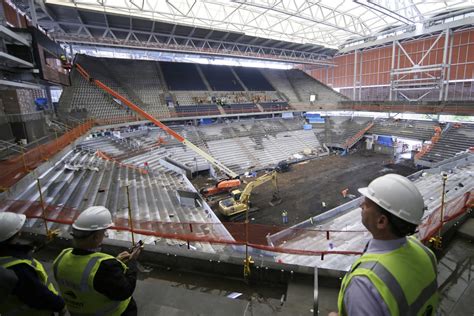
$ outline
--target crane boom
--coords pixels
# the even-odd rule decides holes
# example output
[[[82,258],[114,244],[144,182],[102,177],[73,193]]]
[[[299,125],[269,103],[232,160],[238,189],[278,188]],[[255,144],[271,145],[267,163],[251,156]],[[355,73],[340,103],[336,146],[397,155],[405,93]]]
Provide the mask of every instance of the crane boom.
[[[79,73],[88,81],[93,82],[97,86],[115,98],[119,100],[139,115],[153,123],[184,145],[193,150],[197,154],[205,159],[214,166],[231,178],[238,178],[239,175],[214,158],[209,154],[167,126],[120,94],[100,81],[91,77],[83,67],[76,63],[75,65]]]

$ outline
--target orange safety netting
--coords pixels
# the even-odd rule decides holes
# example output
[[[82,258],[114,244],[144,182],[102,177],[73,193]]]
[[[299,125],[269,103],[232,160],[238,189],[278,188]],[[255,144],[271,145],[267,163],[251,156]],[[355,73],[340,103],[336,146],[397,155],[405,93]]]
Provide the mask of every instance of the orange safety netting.
[[[63,149],[69,144],[90,130],[93,125],[93,121],[89,120],[82,124],[77,126],[66,133],[56,138],[45,144],[38,145],[36,147],[5,161],[0,162],[0,170],[2,171],[0,175],[0,191],[3,191],[7,189],[17,182],[32,170],[33,170],[41,164]]]
[[[310,249],[286,248],[283,243],[279,245],[269,245],[267,239],[270,235],[287,228],[285,227],[255,224],[247,224],[240,222],[208,223],[191,222],[183,223],[154,221],[150,220],[133,220],[133,229],[131,229],[128,217],[115,216],[113,230],[134,232],[138,234],[163,238],[181,240],[187,242],[206,242],[214,244],[235,245],[247,245],[253,248],[267,251],[303,255],[345,254],[349,255],[360,254],[360,249],[343,251],[333,250],[328,250],[326,246],[316,247]],[[71,225],[80,212],[73,208],[62,206],[44,204],[44,212],[41,203],[37,201],[7,200],[0,202],[0,208],[5,208],[8,212],[22,213],[31,219],[39,219],[58,224]],[[338,235],[348,240],[357,234],[364,233],[357,231],[343,231],[308,229],[293,229],[292,238],[298,234],[308,236],[312,238],[333,238]]]
[[[474,207],[474,189],[460,196],[445,202],[444,212],[443,216],[443,220],[441,223],[441,206],[432,212],[423,222],[418,228],[419,231],[418,234],[419,239],[425,242],[429,242],[430,238],[437,234],[444,224],[451,221],[455,219],[466,212],[470,208]]]
[[[149,220],[138,220],[134,219],[131,227],[127,215],[115,215],[113,230],[133,232],[137,234],[180,240],[187,242],[206,242],[214,244],[241,245],[247,245],[257,249],[275,252],[302,255],[317,255],[322,257],[326,254],[356,255],[361,254],[368,231],[319,229],[315,227],[305,228],[290,228],[277,226],[254,224],[248,224],[237,222],[211,223],[187,222],[188,223],[165,222]],[[81,212],[73,208],[62,206],[44,204],[44,212],[41,203],[36,201],[7,200],[0,202],[0,208],[5,209],[10,212],[23,213],[29,218],[35,218],[58,224],[70,225]],[[454,220],[474,206],[474,190],[445,203],[444,220],[443,224]],[[418,238],[427,243],[442,227],[440,220],[441,211],[438,207],[419,227]],[[339,245],[346,244],[343,251]],[[275,235],[280,232],[282,237]],[[297,241],[310,241],[301,243]]]

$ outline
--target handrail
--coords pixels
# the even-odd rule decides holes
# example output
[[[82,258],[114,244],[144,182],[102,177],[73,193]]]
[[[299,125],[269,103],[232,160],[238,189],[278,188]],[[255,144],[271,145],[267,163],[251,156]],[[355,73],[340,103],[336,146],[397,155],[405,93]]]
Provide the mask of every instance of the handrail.
[[[361,130],[357,132],[354,136],[350,137],[349,139],[345,141],[344,145],[342,147],[346,149],[347,149],[353,146],[366,132],[374,126],[374,124],[372,121],[370,124]]]
[[[431,139],[431,143],[428,145],[423,147],[422,150],[415,155],[415,159],[418,160],[419,160],[430,151],[439,140],[441,137],[442,130],[441,129],[439,126],[436,126],[435,129],[435,133],[432,137]]]

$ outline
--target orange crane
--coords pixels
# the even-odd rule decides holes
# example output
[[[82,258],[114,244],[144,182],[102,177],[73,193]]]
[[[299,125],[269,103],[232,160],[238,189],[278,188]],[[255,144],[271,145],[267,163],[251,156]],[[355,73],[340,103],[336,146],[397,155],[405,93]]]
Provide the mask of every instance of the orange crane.
[[[204,197],[208,197],[219,194],[224,192],[228,192],[234,189],[239,187],[241,185],[241,181],[238,179],[232,179],[228,180],[224,180],[219,182],[214,186],[203,188],[199,191]]]
[[[83,67],[76,63],[75,66],[80,74],[88,81],[93,83],[100,88],[112,96],[120,101],[139,115],[153,123],[184,145],[205,159],[214,166],[225,174],[230,178],[235,179],[240,176],[194,144],[189,141],[145,111],[100,81],[91,77]]]

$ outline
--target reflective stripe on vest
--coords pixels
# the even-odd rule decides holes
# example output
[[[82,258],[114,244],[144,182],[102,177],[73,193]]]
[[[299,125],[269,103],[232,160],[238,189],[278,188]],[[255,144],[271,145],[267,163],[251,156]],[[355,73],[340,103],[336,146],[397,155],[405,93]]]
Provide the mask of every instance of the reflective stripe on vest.
[[[356,269],[365,269],[373,271],[383,282],[388,288],[394,297],[398,305],[398,310],[400,315],[417,315],[417,314],[426,302],[428,300],[436,293],[437,287],[437,283],[435,279],[427,286],[422,290],[420,294],[410,306],[408,303],[406,297],[403,290],[400,285],[396,279],[384,266],[380,264],[376,261],[368,261],[360,264]]]
[[[431,251],[425,247],[417,240],[410,237],[405,245],[391,252],[380,254],[366,254],[360,257],[351,268],[350,272],[344,277],[338,301],[339,311],[342,316],[346,314],[344,306],[344,293],[353,276],[363,277],[367,277],[373,284],[386,304],[389,310],[393,315],[398,310],[398,315],[416,315],[420,313],[423,306],[429,302],[434,312],[437,302],[437,285],[436,276],[437,272],[436,259]],[[407,287],[408,278],[413,277],[413,273],[419,274],[420,278],[418,280],[423,288]],[[396,263],[400,260],[410,264],[408,267],[414,269],[409,271],[399,270]],[[428,264],[430,261],[432,270],[428,271],[424,265]],[[399,273],[398,278],[391,272]],[[384,262],[390,268],[392,272],[384,265]],[[400,283],[405,284],[405,291]],[[419,270],[424,268],[424,271]]]
[[[102,260],[116,259],[109,255],[102,253],[95,253],[85,256],[79,256],[72,254],[72,248],[64,250],[55,260],[53,266],[53,271],[70,313],[75,316],[80,316],[93,315],[97,316],[108,315],[120,315],[127,307],[132,297],[122,301],[114,301],[109,299],[104,295],[96,291],[93,286],[93,280]],[[128,269],[121,261],[119,261],[122,265],[124,272]],[[74,296],[72,299],[71,292]]]
[[[52,311],[34,309],[28,306],[19,300],[19,298],[14,295],[10,295],[0,306],[0,315],[5,316],[35,315],[51,315]],[[9,268],[15,266],[19,264],[26,264],[34,269],[39,279],[52,293],[57,294],[57,292],[52,283],[49,282],[47,274],[44,268],[41,263],[34,259],[20,259],[13,257],[0,257],[0,265],[5,268]]]

